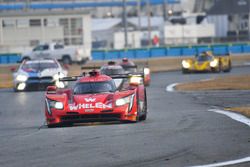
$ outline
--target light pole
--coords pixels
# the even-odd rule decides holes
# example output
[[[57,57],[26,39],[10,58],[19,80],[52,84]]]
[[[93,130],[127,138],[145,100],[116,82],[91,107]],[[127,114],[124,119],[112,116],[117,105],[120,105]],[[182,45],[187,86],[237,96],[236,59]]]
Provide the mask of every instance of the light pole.
[[[151,9],[150,0],[147,0],[147,12],[148,26],[148,42],[150,43],[148,43],[150,47],[152,46],[151,35]]]
[[[167,19],[167,13],[166,8],[167,4],[166,0],[163,0],[163,7],[162,5],[163,9],[163,13],[164,21],[168,20]]]
[[[141,0],[137,0],[137,10],[138,24],[138,31],[142,30],[141,29]]]
[[[124,33],[125,44],[124,47],[127,48],[128,46],[128,39],[127,24],[127,8],[126,10],[127,7],[126,0],[123,0],[123,19]]]
[[[25,9],[25,11],[28,11],[30,6],[30,0],[26,0]]]
[[[250,40],[250,0],[248,0],[248,40]]]

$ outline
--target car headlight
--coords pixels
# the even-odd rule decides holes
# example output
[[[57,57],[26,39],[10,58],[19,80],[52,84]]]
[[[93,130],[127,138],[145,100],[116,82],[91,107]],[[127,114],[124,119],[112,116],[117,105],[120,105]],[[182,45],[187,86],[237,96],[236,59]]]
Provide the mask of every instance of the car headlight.
[[[115,104],[117,105],[115,106],[122,106],[126,104],[129,104],[129,111],[132,109],[134,97],[135,96],[133,93],[132,95],[122,98],[116,100]]]
[[[61,102],[55,102],[55,108],[58,109],[63,109],[63,103]]]
[[[144,75],[146,75],[150,74],[150,69],[148,68],[144,68]]]
[[[182,67],[185,68],[190,68],[190,63],[184,60],[182,62]]]
[[[218,61],[219,60],[215,59],[214,60],[210,62],[210,66],[212,67],[216,67],[218,65]]]
[[[25,82],[28,78],[26,75],[18,75],[16,78],[17,81]]]
[[[58,73],[59,74],[55,74],[53,77],[54,80],[59,80],[59,79],[64,77],[66,76],[62,73]]]
[[[55,100],[46,99],[46,102],[49,108],[53,108],[61,110],[65,107],[64,106],[62,102],[54,101]]]

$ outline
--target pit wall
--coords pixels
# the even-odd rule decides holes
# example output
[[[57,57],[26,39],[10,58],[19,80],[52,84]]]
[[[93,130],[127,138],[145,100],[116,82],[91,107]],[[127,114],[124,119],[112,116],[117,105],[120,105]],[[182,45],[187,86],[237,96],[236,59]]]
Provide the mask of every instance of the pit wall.
[[[242,43],[240,44],[206,45],[189,46],[167,47],[158,47],[146,48],[134,49],[112,50],[93,50],[92,53],[92,59],[95,60],[112,60],[119,59],[125,57],[132,59],[143,59],[156,58],[175,57],[192,56],[200,53],[204,51],[211,51],[215,54],[217,55],[221,55],[229,53],[239,55],[244,54],[242,55],[250,54],[250,43]],[[6,64],[15,63],[21,59],[20,54],[16,53],[10,53],[6,54],[0,54],[0,64]]]

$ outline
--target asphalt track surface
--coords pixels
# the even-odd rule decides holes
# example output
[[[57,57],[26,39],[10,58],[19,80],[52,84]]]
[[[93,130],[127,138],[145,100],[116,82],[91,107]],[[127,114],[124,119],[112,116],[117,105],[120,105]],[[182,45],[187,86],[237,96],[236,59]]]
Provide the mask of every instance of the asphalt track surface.
[[[149,115],[146,121],[135,124],[117,124],[113,123],[105,124],[87,124],[70,127],[48,129],[44,124],[44,92],[29,92],[15,93],[10,89],[4,89],[0,90],[0,167],[17,167],[26,166],[47,167],[54,166],[87,167],[105,166],[106,167],[126,167],[130,166],[163,167],[169,166],[178,167],[208,164],[238,159],[250,156],[250,131],[249,127],[241,123],[234,121],[226,116],[209,111],[208,110],[212,108],[219,108],[249,104],[250,95],[250,91],[232,91],[192,92],[166,92],[165,90],[167,85],[178,82],[185,82],[215,77],[225,75],[244,74],[249,73],[250,67],[243,67],[239,68],[234,68],[231,73],[211,74],[197,74],[183,75],[180,71],[157,73],[152,75],[152,85],[147,89],[148,95],[148,107]],[[245,163],[236,166],[250,166],[250,163]]]

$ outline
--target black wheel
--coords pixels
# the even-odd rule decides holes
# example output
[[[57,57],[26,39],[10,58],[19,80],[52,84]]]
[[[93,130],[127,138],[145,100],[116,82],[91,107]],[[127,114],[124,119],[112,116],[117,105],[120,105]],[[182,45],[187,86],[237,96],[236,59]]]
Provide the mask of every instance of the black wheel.
[[[189,70],[187,69],[182,68],[182,73],[184,74],[188,74],[189,72]]]
[[[232,61],[229,61],[228,68],[223,71],[224,72],[230,72],[232,67],[231,62]]]
[[[72,63],[71,58],[68,56],[64,56],[62,59],[63,64],[66,65],[71,65]]]
[[[145,97],[144,101],[143,112],[142,110],[143,114],[140,119],[141,120],[143,121],[147,119],[147,97],[146,90],[143,92],[145,93]]]
[[[14,92],[19,92],[15,86],[13,89]]]

